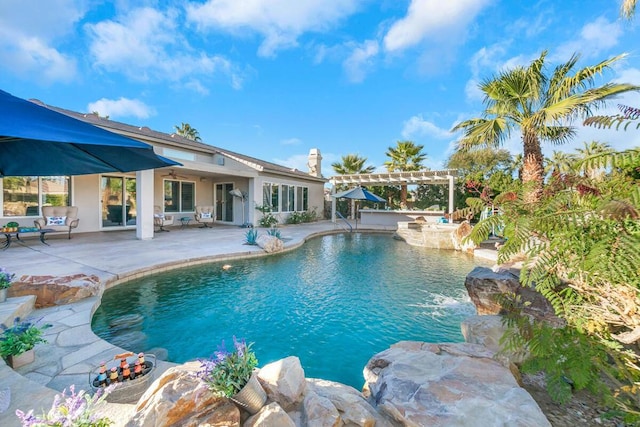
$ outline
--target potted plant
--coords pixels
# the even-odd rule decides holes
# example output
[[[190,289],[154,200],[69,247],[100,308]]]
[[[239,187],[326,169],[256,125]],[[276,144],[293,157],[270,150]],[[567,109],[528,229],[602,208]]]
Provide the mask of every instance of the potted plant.
[[[15,274],[11,273],[4,269],[5,268],[0,267],[0,302],[6,301],[7,293],[7,289],[10,287],[15,276]]]
[[[34,348],[36,344],[47,342],[42,336],[43,330],[51,326],[48,324],[41,327],[36,326],[35,322],[25,321],[21,321],[18,316],[14,321],[14,325],[10,327],[0,325],[2,332],[0,336],[0,355],[14,369],[32,362],[35,360]]]
[[[198,375],[215,395],[229,398],[251,414],[257,413],[266,401],[266,395],[256,376],[255,369],[258,363],[255,353],[251,349],[252,344],[247,345],[244,339],[239,341],[233,336],[234,348],[232,352],[227,351],[224,340],[210,359],[200,360],[201,368]]]

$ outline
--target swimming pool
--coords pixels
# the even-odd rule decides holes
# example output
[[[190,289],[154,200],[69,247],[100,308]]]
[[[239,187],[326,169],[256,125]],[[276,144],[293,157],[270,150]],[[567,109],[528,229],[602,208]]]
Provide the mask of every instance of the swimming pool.
[[[300,357],[306,376],[342,382],[360,389],[364,381],[362,371],[370,357],[400,340],[419,340],[429,342],[461,342],[460,321],[476,313],[464,286],[464,277],[480,262],[463,253],[412,247],[387,235],[352,233],[313,238],[296,250],[278,255],[184,268],[132,281],[106,291],[92,321],[93,331],[105,340],[136,352],[160,347],[167,349],[170,361],[180,363],[197,358],[209,357],[223,338],[229,347],[233,335],[251,342],[261,365],[292,355]],[[124,317],[131,321],[118,328],[109,327]]]

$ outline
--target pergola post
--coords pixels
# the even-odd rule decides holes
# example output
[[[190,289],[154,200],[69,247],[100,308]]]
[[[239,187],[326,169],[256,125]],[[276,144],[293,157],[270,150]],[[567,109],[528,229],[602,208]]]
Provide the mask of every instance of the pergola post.
[[[331,204],[332,208],[331,212],[331,220],[335,225],[336,221],[336,198],[331,196]],[[337,193],[336,192],[336,186],[335,183],[332,187],[331,192],[332,196]]]
[[[448,177],[449,183],[449,206],[448,213],[451,215],[454,211],[454,201],[455,187],[455,183],[453,175],[449,175]]]

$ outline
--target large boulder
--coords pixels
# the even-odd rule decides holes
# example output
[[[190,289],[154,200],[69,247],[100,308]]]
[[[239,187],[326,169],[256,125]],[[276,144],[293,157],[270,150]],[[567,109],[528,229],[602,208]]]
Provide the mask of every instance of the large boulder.
[[[337,427],[341,425],[342,421],[339,413],[337,409],[328,398],[321,396],[314,392],[310,391],[306,393],[303,403],[304,418],[306,422],[306,427]]]
[[[549,301],[533,288],[521,286],[517,275],[508,270],[500,270],[496,271],[485,267],[475,267],[467,276],[465,280],[465,286],[472,301],[476,307],[478,314],[483,315],[503,314],[502,306],[498,303],[497,297],[509,293],[519,296],[524,307],[523,313],[538,321],[545,321],[552,325],[562,325],[562,321],[557,317]]]
[[[204,382],[197,378],[195,374],[200,368],[200,362],[190,362],[169,369],[152,384],[139,400],[135,408],[135,414],[127,424],[127,427],[167,427],[171,426],[194,427],[199,426],[222,427],[240,427],[240,410],[228,399],[215,397]]]
[[[275,236],[264,234],[256,237],[256,244],[266,252],[269,253],[281,252],[284,248],[284,244],[282,240]]]
[[[244,422],[243,427],[296,427],[295,423],[289,416],[275,401],[263,407],[257,414],[250,417]]]
[[[464,220],[451,234],[451,238],[453,243],[454,250],[472,253],[476,247],[475,243],[470,240],[465,241],[466,237],[470,235],[473,229],[473,227],[468,220]]]
[[[337,409],[342,424],[337,425],[365,427],[385,427],[393,425],[388,420],[379,414],[376,410],[365,398],[362,393],[352,387],[339,383],[318,379],[307,379],[308,389],[307,395],[314,393],[323,398],[327,399]],[[305,413],[308,417],[311,411],[308,405],[305,409]],[[328,417],[329,421],[333,418]]]
[[[524,351],[508,351],[499,343],[508,327],[503,323],[503,317],[499,315],[477,315],[466,318],[461,324],[461,331],[466,343],[483,345],[488,349],[496,353],[501,353],[496,357],[507,366],[511,363],[519,364],[523,362],[527,355]]]
[[[276,361],[266,365],[259,370],[258,378],[266,393],[269,400],[277,402],[285,411],[291,410],[298,406],[304,398],[303,394],[306,386],[304,371],[298,358],[294,356],[289,357]]]
[[[14,282],[7,292],[8,296],[13,297],[28,295],[36,295],[35,307],[40,308],[73,303],[85,298],[94,296],[99,294],[101,287],[100,279],[95,275],[75,274],[66,276],[42,276],[24,275]]]
[[[519,386],[510,371],[493,358],[494,353],[483,346],[474,344],[434,344],[406,341],[398,343],[373,357],[367,365],[364,372],[371,401],[379,411],[403,426],[480,426],[484,427],[505,426],[541,427],[551,425],[546,418],[533,398]]]

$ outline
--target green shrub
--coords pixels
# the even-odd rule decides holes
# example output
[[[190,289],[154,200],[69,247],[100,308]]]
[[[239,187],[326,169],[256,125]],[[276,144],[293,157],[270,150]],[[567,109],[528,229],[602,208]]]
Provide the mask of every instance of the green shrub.
[[[262,212],[262,217],[258,221],[258,223],[261,227],[270,228],[278,224],[278,220],[272,212],[272,208],[269,206],[256,206],[256,209]]]

